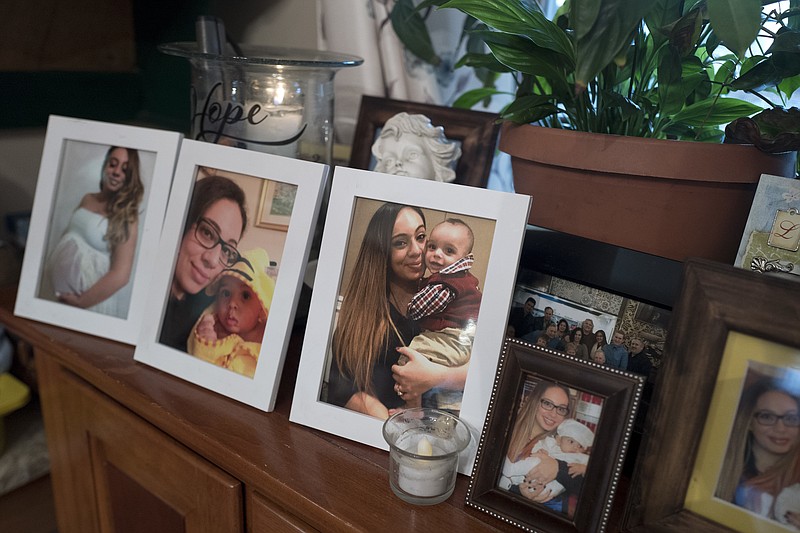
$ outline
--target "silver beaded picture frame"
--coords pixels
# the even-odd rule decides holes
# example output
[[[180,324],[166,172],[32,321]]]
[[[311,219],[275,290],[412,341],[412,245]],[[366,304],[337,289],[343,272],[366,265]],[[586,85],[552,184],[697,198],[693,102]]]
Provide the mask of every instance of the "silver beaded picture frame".
[[[467,494],[468,505],[528,531],[555,532],[605,531],[608,526],[644,384],[643,377],[582,360],[519,340],[508,338],[504,344]],[[546,463],[554,464],[545,455],[555,460],[559,470],[554,479],[544,472]],[[530,430],[549,430],[531,437]],[[579,443],[580,451],[567,447]],[[533,426],[526,421],[534,421],[539,425]]]

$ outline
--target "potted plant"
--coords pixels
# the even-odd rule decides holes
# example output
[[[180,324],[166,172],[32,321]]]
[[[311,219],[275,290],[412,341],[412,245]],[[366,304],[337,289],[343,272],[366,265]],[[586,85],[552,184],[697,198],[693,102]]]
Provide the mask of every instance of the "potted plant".
[[[792,27],[799,0],[781,3],[791,6],[781,10],[777,2],[750,0],[568,0],[551,21],[532,0],[428,0],[417,7],[436,6],[464,11],[475,24],[469,27],[469,38],[485,43],[490,52],[469,52],[459,63],[490,73],[512,72],[517,85],[513,101],[499,114],[505,121],[499,148],[511,154],[516,190],[533,195],[532,223],[680,260],[693,255],[730,262],[734,258],[760,173],[794,176],[797,144],[779,144],[780,154],[765,153],[751,146],[722,146],[722,126],[743,118],[747,127],[732,128],[752,134],[738,141],[767,147],[750,117],[767,107],[781,109],[800,81],[800,33]],[[499,92],[490,82],[486,87],[463,94],[454,105],[468,108]],[[414,39],[410,15],[392,22],[402,40]],[[799,131],[797,114],[784,112],[786,121],[772,131]],[[737,89],[757,96],[763,106],[731,95]]]

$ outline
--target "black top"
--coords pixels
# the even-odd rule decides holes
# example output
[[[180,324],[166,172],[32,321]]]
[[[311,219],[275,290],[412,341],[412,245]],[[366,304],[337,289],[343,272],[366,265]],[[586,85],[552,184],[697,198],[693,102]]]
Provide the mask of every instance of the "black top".
[[[187,295],[181,300],[170,297],[165,312],[159,339],[160,343],[187,353],[187,341],[192,329],[203,311],[214,298],[206,295],[204,290],[195,295]]]
[[[374,365],[372,374],[373,394],[388,409],[398,408],[403,406],[405,402],[394,391],[395,382],[392,376],[391,367],[397,363],[399,354],[396,349],[402,346],[407,346],[415,335],[419,333],[419,329],[416,323],[398,312],[394,307],[390,305],[390,314],[402,338],[401,340],[390,327],[390,329],[384,351],[379,356]],[[354,382],[351,377],[344,375],[334,359],[331,368],[328,387],[328,403],[343,407],[357,391]]]

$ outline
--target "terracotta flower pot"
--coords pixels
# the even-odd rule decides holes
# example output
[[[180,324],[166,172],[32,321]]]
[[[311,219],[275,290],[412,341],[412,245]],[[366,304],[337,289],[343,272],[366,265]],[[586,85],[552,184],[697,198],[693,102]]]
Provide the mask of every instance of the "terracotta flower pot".
[[[796,153],[766,154],[750,146],[659,140],[578,132],[526,125],[518,126],[507,122],[501,131],[499,148],[512,156],[512,168],[516,192],[531,195],[533,200],[529,222],[536,225],[680,261],[690,257],[701,257],[727,263],[734,261],[760,175],[764,173],[794,177]]]

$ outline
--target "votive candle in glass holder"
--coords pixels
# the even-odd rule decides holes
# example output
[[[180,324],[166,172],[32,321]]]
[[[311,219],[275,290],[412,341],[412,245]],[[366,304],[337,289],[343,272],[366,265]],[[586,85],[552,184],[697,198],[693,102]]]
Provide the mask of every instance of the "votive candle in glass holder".
[[[413,408],[398,412],[385,421],[383,428],[383,435],[390,448],[390,486],[393,492],[404,501],[418,505],[430,505],[437,504],[449,498],[454,489],[457,473],[459,455],[469,444],[471,436],[467,426],[458,417],[446,412],[429,408]]]

